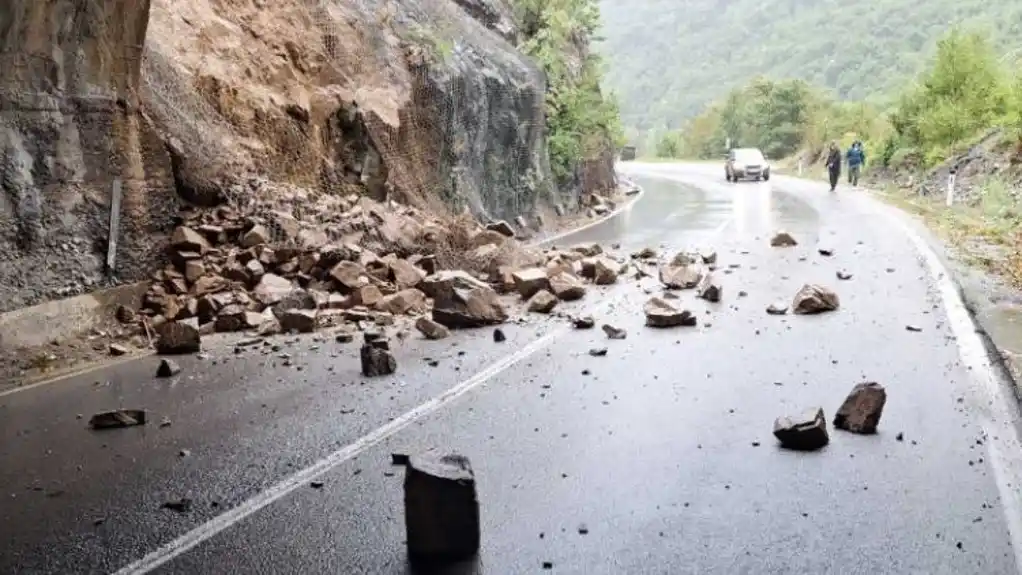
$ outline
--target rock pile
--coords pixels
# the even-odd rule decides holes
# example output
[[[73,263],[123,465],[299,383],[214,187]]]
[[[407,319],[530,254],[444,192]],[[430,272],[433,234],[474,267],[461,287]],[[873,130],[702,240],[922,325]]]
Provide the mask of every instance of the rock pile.
[[[447,337],[447,330],[501,324],[510,316],[499,294],[516,291],[532,312],[550,313],[559,302],[580,300],[586,295],[586,280],[597,285],[612,285],[628,267],[593,245],[533,252],[523,247],[514,239],[514,228],[503,221],[484,225],[463,218],[452,222],[430,217],[414,208],[352,195],[345,198],[332,197],[280,210],[278,205],[246,211],[260,216],[247,216],[231,206],[196,211],[183,218],[170,240],[168,265],[154,274],[140,313],[120,313],[123,322],[143,324],[158,335],[155,343],[160,353],[192,353],[199,350],[199,336],[215,332],[257,331],[261,335],[289,332],[303,333],[341,324],[354,324],[359,329],[393,324],[401,316],[417,317],[415,326],[428,340]],[[462,263],[465,269],[448,269]]]

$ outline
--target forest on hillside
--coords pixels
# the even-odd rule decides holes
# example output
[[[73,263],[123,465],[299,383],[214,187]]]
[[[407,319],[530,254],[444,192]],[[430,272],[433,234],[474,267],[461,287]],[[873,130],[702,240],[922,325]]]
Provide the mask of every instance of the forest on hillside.
[[[732,90],[760,76],[776,79],[801,79],[832,94],[835,98],[887,105],[914,76],[921,72],[934,54],[936,42],[955,25],[984,31],[996,56],[1012,63],[1022,51],[1022,1],[985,2],[974,0],[916,2],[907,0],[879,0],[857,3],[816,0],[601,0],[602,23],[599,48],[608,66],[605,86],[617,94],[627,135],[633,141],[648,132],[675,129]]]

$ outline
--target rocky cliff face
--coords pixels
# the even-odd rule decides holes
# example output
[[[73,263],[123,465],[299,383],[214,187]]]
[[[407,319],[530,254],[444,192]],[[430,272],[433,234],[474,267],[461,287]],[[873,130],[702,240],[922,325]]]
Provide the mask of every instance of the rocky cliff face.
[[[125,269],[142,269],[154,255],[147,232],[167,226],[162,203],[173,200],[170,188],[161,183],[159,164],[147,153],[159,140],[139,120],[139,80],[142,51],[149,20],[148,1],[79,2],[47,0],[11,0],[0,5],[0,221],[0,311],[71,293],[105,282],[104,265],[113,182],[122,182],[120,262]]]
[[[0,7],[0,38],[5,62],[0,72],[0,286],[0,311],[90,289],[105,282],[106,236],[115,180],[122,183],[123,195],[115,271],[118,281],[143,278],[164,258],[166,241],[181,205],[231,204],[253,221],[308,218],[302,209],[312,196],[358,194],[410,203],[436,212],[467,209],[481,219],[528,216],[542,203],[562,202],[551,181],[544,139],[544,77],[536,65],[513,47],[519,33],[503,0],[171,0],[88,2],[84,0],[9,0]]]

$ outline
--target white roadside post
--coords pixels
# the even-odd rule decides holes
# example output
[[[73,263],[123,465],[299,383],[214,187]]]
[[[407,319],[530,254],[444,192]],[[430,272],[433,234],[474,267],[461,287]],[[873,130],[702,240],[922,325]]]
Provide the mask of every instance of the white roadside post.
[[[797,168],[798,174],[800,178],[803,174],[803,162],[801,158],[799,158]]]
[[[956,176],[956,169],[952,168],[949,173],[947,185],[946,196],[946,206],[951,207],[953,203],[954,191],[954,187]]]

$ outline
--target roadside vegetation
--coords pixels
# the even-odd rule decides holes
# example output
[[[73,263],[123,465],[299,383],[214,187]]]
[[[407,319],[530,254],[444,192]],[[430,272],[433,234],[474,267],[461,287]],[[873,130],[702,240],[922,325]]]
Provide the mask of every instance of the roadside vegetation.
[[[856,138],[865,142],[868,156],[866,178],[896,203],[920,213],[961,248],[976,240],[998,251],[984,251],[976,257],[1022,288],[1022,168],[1022,74],[1001,60],[982,32],[954,29],[939,41],[930,65],[882,104],[841,100],[825,90],[800,80],[758,77],[731,92],[688,121],[681,129],[663,133],[651,151],[659,158],[723,159],[729,137],[733,146],[756,146],[782,168],[801,162],[811,176],[823,176],[821,162],[828,142],[837,141],[845,150]],[[955,208],[949,211],[944,205],[947,176],[951,166],[958,169]]]
[[[616,98],[601,91],[603,68],[599,55],[584,48],[594,37],[601,19],[597,0],[515,0],[514,7],[523,31],[523,39],[520,48],[538,62],[546,72],[547,80],[546,114],[548,130],[548,144],[551,167],[559,184],[568,183],[575,175],[576,166],[607,152],[608,148],[618,148],[623,142],[623,132]]]

